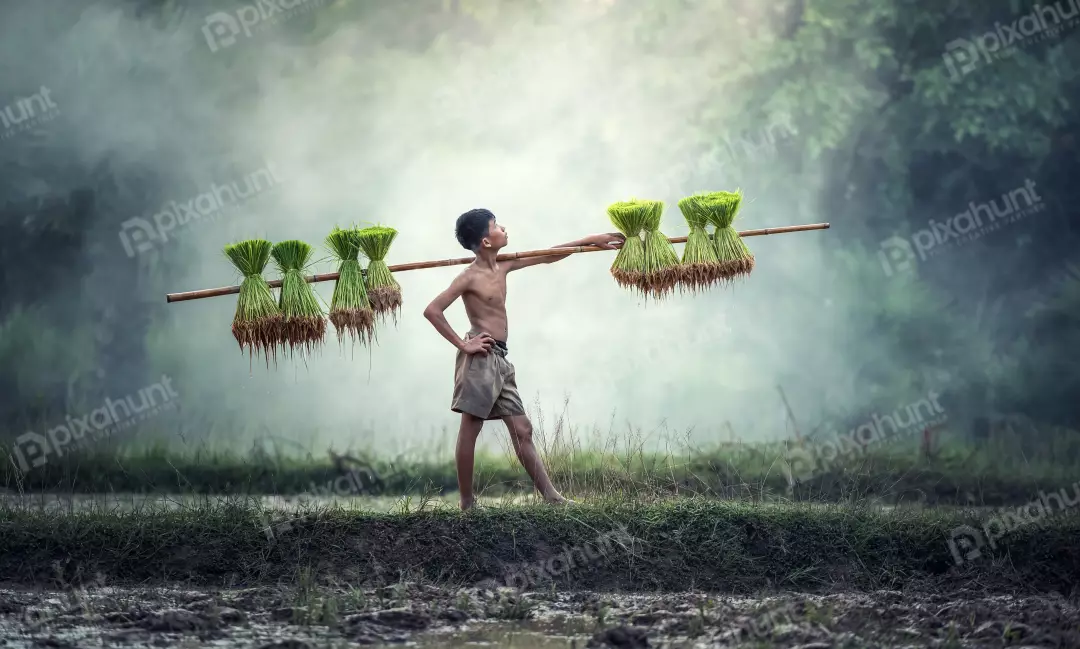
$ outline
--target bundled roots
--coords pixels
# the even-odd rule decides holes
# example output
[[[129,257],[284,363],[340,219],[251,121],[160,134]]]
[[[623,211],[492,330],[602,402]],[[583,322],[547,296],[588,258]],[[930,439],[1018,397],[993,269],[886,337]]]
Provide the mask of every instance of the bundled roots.
[[[723,260],[719,262],[721,273],[724,279],[730,282],[750,274],[755,267],[755,258],[736,231],[731,226],[715,233],[714,237],[719,257]]]
[[[382,226],[374,226],[358,231],[358,241],[360,249],[370,260],[367,270],[366,289],[372,307],[376,316],[384,322],[387,316],[392,316],[396,325],[403,301],[401,289],[385,262],[389,250],[398,233],[395,229]]]
[[[644,227],[645,231],[645,284],[642,290],[656,299],[662,299],[672,292],[679,283],[681,276],[680,260],[670,240],[659,229],[662,217],[663,202],[651,202]]]
[[[268,367],[271,356],[276,360],[276,347],[280,338],[283,319],[272,292],[262,273],[270,257],[272,245],[269,241],[256,239],[228,245],[224,250],[225,255],[244,276],[240,289],[236,311],[232,325],[232,332],[240,347],[242,353],[247,352],[250,358],[263,353]]]
[[[343,341],[347,332],[352,340],[367,344],[375,340],[375,313],[364,285],[363,273],[358,260],[343,261],[339,269],[339,278],[333,295],[329,317],[336,330],[339,342]]]
[[[622,287],[642,292],[646,290],[646,276],[644,271],[645,263],[645,245],[639,233],[627,237],[617,256],[611,268],[611,273],[616,282]]]
[[[678,204],[690,229],[681,264],[679,282],[681,290],[695,293],[709,289],[723,278],[723,272],[717,257],[716,249],[706,230],[709,223],[709,208],[706,201],[708,194],[698,194],[681,199]]]
[[[280,308],[284,321],[281,328],[281,342],[282,348],[288,347],[291,354],[298,348],[311,352],[325,340],[326,323],[320,303],[312,288],[302,273],[307,267],[313,252],[312,246],[297,239],[278,243],[273,247],[272,254],[283,276],[280,298]]]
[[[388,314],[393,316],[396,324],[397,316],[400,312],[403,302],[401,290],[399,286],[384,286],[382,287],[372,288],[369,294],[374,311],[384,317]]]
[[[334,326],[340,343],[344,341],[344,336],[347,332],[354,341],[359,341],[364,344],[370,343],[376,339],[374,311],[370,309],[330,309],[329,319]]]
[[[336,228],[327,238],[326,242],[332,253],[340,260],[339,277],[336,282],[330,308],[329,319],[334,326],[337,333],[339,343],[343,343],[345,334],[349,335],[352,340],[367,344],[375,340],[375,315],[368,296],[359,259],[360,248],[358,230]]]
[[[733,226],[734,219],[741,205],[742,194],[737,190],[736,192],[717,192],[706,195],[704,201],[709,207],[709,220],[716,228],[713,239],[719,265],[721,279],[728,282],[749,275],[753,270],[755,263],[754,257]]]
[[[294,352],[296,348],[301,348],[309,353],[314,351],[325,339],[326,327],[326,320],[321,316],[296,316],[285,318],[282,327],[282,338],[289,346],[290,352]]]
[[[271,357],[276,361],[276,349],[282,332],[283,318],[279,313],[270,313],[256,319],[246,319],[238,313],[232,324],[231,330],[241,349],[242,353],[245,351],[252,357],[262,354],[266,361],[268,368]],[[268,284],[262,277],[247,277],[241,285],[241,295],[257,291],[261,293],[265,289],[265,296],[269,298],[273,305],[273,297]],[[275,303],[274,310],[278,311]],[[251,299],[250,295],[245,299]],[[245,286],[249,287],[246,292]]]
[[[642,237],[652,204],[647,201],[633,200],[615,203],[608,207],[607,211],[612,223],[626,238],[611,267],[611,275],[621,287],[646,293],[648,285],[646,273],[646,260],[645,243]]]
[[[647,289],[647,285],[645,273],[641,271],[635,271],[612,268],[611,273],[617,284],[624,288],[635,290],[644,293]],[[644,259],[644,246],[640,239],[637,239],[638,245],[636,246],[638,249],[637,255]],[[634,240],[628,239],[627,243]]]

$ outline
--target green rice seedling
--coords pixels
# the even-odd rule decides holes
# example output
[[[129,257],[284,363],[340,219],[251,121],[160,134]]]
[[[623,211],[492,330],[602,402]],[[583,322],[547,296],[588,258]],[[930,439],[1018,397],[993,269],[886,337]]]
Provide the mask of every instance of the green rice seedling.
[[[606,208],[612,224],[625,236],[625,242],[620,248],[611,267],[611,274],[620,286],[642,292],[646,292],[645,273],[646,268],[644,240],[642,236],[652,203],[648,201],[631,200],[617,202]]]
[[[741,205],[742,195],[738,190],[734,192],[715,192],[706,200],[710,206],[710,222],[716,227],[713,237],[720,269],[720,275],[723,280],[730,281],[742,276],[748,276],[754,268],[755,262],[754,257],[733,226],[736,215]]]
[[[268,368],[271,356],[276,357],[276,347],[280,339],[283,322],[283,316],[268,284],[262,275],[271,255],[272,243],[261,239],[252,239],[228,245],[224,249],[224,254],[243,276],[238,299],[237,307],[232,325],[232,332],[242,351],[246,349],[250,358],[261,353],[265,356]]]
[[[321,304],[304,275],[313,254],[313,247],[305,242],[297,240],[278,242],[272,249],[272,255],[276,262],[279,270],[283,275],[279,306],[284,317],[281,342],[283,348],[287,346],[293,353],[298,347],[311,351],[324,340],[326,329],[326,322]]]
[[[673,291],[679,283],[681,272],[679,257],[669,239],[660,230],[664,204],[658,201],[653,201],[649,208],[644,228],[645,275],[644,279],[647,291],[654,298],[661,299]]]
[[[720,267],[715,247],[706,229],[709,224],[709,208],[705,200],[706,194],[698,194],[681,199],[678,205],[690,229],[687,242],[683,253],[680,277],[680,285],[683,289],[695,292],[707,289],[720,280]]]
[[[333,323],[340,343],[347,332],[353,340],[366,344],[374,339],[375,330],[374,313],[366,289],[362,269],[359,261],[360,249],[360,238],[358,229],[341,229],[336,227],[326,239],[326,245],[339,261],[339,277],[336,281],[330,307],[329,319]]]
[[[395,229],[383,226],[372,226],[358,231],[360,249],[369,260],[366,279],[366,289],[375,314],[384,320],[387,315],[392,315],[396,323],[403,302],[401,288],[394,278],[385,261],[390,248],[398,233]]]

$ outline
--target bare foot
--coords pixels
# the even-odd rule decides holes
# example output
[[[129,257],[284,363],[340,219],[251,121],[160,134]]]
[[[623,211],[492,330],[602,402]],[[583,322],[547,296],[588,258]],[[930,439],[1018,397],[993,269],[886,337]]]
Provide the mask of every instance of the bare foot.
[[[466,511],[475,508],[475,501],[472,499],[469,500],[460,500],[460,506],[462,511]]]
[[[560,494],[556,493],[551,496],[543,498],[547,504],[558,505],[567,505],[578,504],[574,501],[564,497]]]

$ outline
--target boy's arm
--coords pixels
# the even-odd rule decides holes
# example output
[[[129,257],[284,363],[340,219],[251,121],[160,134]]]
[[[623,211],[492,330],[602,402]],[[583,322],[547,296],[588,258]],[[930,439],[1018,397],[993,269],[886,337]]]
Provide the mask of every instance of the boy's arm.
[[[603,249],[616,250],[621,246],[625,238],[622,234],[616,233],[590,235],[578,240],[554,246],[552,248],[573,248],[585,246],[596,246]],[[553,263],[568,258],[572,252],[564,255],[549,255],[513,260],[509,262],[508,272],[536,265]]]
[[[451,284],[448,288],[437,296],[424,310],[424,315],[440,334],[458,349],[471,354],[476,353],[486,354],[492,344],[493,339],[486,333],[474,338],[467,342],[462,341],[446,319],[443,312],[468,289],[470,279],[467,273],[461,273]]]

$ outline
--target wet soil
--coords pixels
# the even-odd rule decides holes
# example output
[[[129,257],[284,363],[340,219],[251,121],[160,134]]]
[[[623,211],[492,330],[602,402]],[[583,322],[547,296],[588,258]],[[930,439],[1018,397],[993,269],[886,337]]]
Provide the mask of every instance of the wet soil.
[[[782,591],[753,598],[694,593],[658,595],[560,591],[526,592],[487,584],[452,589],[409,582],[374,589],[306,584],[219,590],[193,588],[101,585],[101,581],[80,587],[43,590],[16,587],[0,588],[0,645],[6,648],[55,647],[248,647],[266,649],[297,649],[407,643],[423,647],[477,646],[478,641],[504,647],[776,647],[808,649],[902,647],[1080,647],[1080,610],[1076,599],[1056,595],[1023,597],[968,589],[945,592],[939,589],[884,590],[810,595]]]

